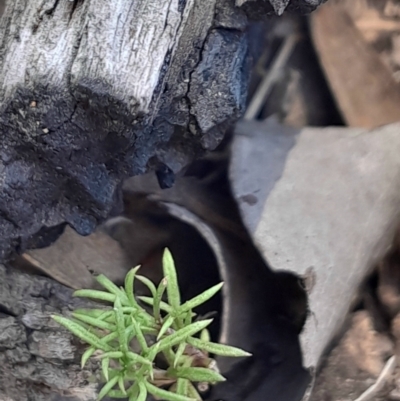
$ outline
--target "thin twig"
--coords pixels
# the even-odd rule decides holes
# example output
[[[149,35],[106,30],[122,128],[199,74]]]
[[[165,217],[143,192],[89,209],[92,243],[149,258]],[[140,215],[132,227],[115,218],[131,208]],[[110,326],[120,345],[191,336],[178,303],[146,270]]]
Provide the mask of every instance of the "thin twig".
[[[298,40],[298,34],[294,33],[286,37],[279,51],[278,55],[275,59],[271,67],[259,86],[250,103],[244,115],[244,119],[251,120],[255,118],[259,113],[268,96],[273,85],[278,78],[281,71],[287,62]]]
[[[395,356],[392,356],[385,365],[376,382],[357,398],[355,401],[368,401],[374,398],[377,394],[384,386],[387,381],[388,377],[392,374],[396,366],[396,360]]]

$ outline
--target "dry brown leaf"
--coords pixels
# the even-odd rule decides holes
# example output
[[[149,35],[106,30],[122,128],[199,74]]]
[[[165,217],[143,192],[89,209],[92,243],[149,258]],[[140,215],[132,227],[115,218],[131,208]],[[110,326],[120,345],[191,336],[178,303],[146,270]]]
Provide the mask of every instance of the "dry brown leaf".
[[[323,6],[311,16],[311,28],[313,40],[328,81],[343,117],[349,126],[372,128],[398,121],[400,117],[400,86],[396,83],[390,70],[384,63],[377,52],[366,42],[363,36],[346,10],[345,4],[333,1]]]

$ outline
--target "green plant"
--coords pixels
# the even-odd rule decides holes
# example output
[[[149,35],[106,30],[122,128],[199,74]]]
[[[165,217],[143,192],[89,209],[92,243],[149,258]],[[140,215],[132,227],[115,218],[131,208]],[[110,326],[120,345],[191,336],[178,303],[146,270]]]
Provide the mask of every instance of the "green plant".
[[[73,295],[113,303],[113,309],[81,309],[72,313],[74,320],[54,315],[53,319],[91,346],[82,355],[82,369],[90,357],[94,356],[101,359],[102,372],[106,383],[99,393],[99,400],[107,395],[116,398],[129,398],[129,401],[145,401],[148,393],[152,394],[156,399],[175,401],[196,401],[202,399],[193,383],[214,384],[225,380],[218,370],[215,360],[210,357],[209,353],[222,356],[239,357],[249,356],[250,354],[238,348],[210,342],[207,327],[213,319],[193,321],[195,314],[192,310],[212,297],[221,289],[223,283],[216,285],[185,303],[181,303],[176,271],[171,253],[166,249],[163,256],[163,268],[164,278],[157,287],[147,278],[137,274],[139,266],[131,270],[126,276],[124,288],[119,288],[102,274],[96,279],[107,291],[87,290],[78,290]],[[135,278],[144,283],[151,293],[152,297],[137,297],[143,302],[152,307],[152,315],[138,303],[134,295],[133,286]],[[134,342],[140,351],[134,352]],[[165,291],[168,303],[163,301]],[[158,367],[163,364],[168,368]]]

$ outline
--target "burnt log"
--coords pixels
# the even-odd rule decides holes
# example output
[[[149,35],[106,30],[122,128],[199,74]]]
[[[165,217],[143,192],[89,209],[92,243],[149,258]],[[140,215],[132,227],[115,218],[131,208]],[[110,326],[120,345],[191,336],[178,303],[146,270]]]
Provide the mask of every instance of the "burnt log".
[[[67,223],[83,236],[91,233],[99,223],[121,208],[120,184],[124,178],[146,172],[150,169],[157,170],[162,187],[173,184],[173,174],[196,157],[217,146],[228,127],[242,115],[245,106],[247,86],[251,63],[248,53],[247,14],[231,0],[96,0],[7,0],[0,3],[0,155],[0,260],[4,260],[12,252],[49,245],[62,231]],[[290,4],[319,4],[320,0],[292,0]],[[275,6],[276,0],[264,2]]]
[[[327,1],[328,0],[236,0],[236,5],[242,8],[250,18],[259,19],[263,19],[274,14],[281,15],[286,11],[291,13],[302,14],[307,14],[315,10],[318,6]]]

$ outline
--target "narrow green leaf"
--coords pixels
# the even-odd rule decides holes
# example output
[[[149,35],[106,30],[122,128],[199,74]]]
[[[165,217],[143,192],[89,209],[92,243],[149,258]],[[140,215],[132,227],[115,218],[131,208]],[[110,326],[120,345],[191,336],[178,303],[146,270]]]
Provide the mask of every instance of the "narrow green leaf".
[[[109,381],[109,371],[108,373],[110,358],[106,357],[101,362],[101,366],[103,375],[106,381]]]
[[[90,332],[81,326],[79,324],[68,319],[60,316],[51,316],[55,321],[65,327],[70,331],[76,336],[96,348],[106,351],[106,352],[111,350],[111,348],[108,344],[104,342],[94,334]]]
[[[200,340],[203,342],[210,342],[211,339],[209,330],[207,329],[203,329],[201,332],[200,336]]]
[[[140,268],[140,266],[137,266],[128,273],[125,279],[125,291],[131,306],[134,307],[138,307],[138,305],[135,299],[134,294],[134,279],[137,272]]]
[[[201,339],[193,338],[188,338],[187,341],[189,344],[199,349],[199,350],[206,351],[210,353],[222,356],[233,357],[247,357],[252,355],[252,354],[238,348],[222,344],[215,343],[211,342],[203,341]]]
[[[122,373],[120,369],[115,369],[110,367],[109,366],[108,371],[109,380],[114,379],[112,378],[117,377],[121,375]]]
[[[82,297],[96,299],[110,302],[114,303],[116,296],[113,294],[108,293],[103,291],[93,290],[81,289],[83,290],[78,290],[73,293],[74,298],[75,297]]]
[[[144,335],[151,335],[155,336],[159,333],[158,332],[155,328],[149,327],[141,326],[141,329]]]
[[[128,306],[129,304],[128,298],[126,293],[120,289],[110,280],[105,276],[105,275],[101,274],[96,277],[96,281],[100,284],[112,294],[120,298],[121,302],[122,303]]]
[[[136,275],[136,278],[148,287],[153,298],[154,297],[155,299],[157,291],[155,286],[153,282],[146,277],[141,275]]]
[[[156,328],[157,326],[155,319],[148,313],[143,309],[138,310],[140,309],[122,307],[121,309],[124,315],[127,324],[130,324],[131,320],[130,321],[130,316],[134,316],[137,321],[141,324],[150,327]],[[112,314],[110,316],[102,320],[105,320],[110,323],[114,323],[115,325],[115,315],[114,310],[112,310]]]
[[[126,354],[129,359],[136,363],[140,363],[145,364],[151,366],[153,362],[143,357],[142,356],[132,352],[127,352]]]
[[[154,318],[153,316],[152,316],[143,309],[142,308],[139,312],[134,315],[136,320],[143,326],[151,327],[155,329],[156,328],[158,327],[157,323]]]
[[[140,326],[133,316],[131,318],[134,329],[136,336],[138,342],[143,352],[147,353],[147,352],[149,348],[147,344],[146,340]]]
[[[197,390],[191,382],[189,380],[188,387],[188,396],[197,401],[202,401],[202,397],[200,395]]]
[[[139,387],[138,382],[135,382],[128,390],[127,392],[129,396],[129,401],[137,401],[137,399],[139,395],[140,390]]]
[[[106,312],[111,312],[107,309],[108,310],[102,309],[87,309],[79,308],[74,311],[74,312],[79,314],[89,316],[95,318],[99,318]]]
[[[162,326],[157,337],[157,341],[158,340],[164,336],[164,335],[167,331],[172,325],[174,321],[174,317],[173,316],[169,316],[164,322],[162,325]]]
[[[114,332],[110,333],[100,339],[105,343],[107,343],[114,340],[118,338],[118,334],[117,332]]]
[[[145,329],[143,328],[154,330],[156,330],[158,326],[154,318],[146,312],[146,316],[141,312],[139,313],[135,313],[127,315],[124,315],[126,323],[126,326],[131,325],[131,317],[133,316],[138,323],[141,327],[143,332]]]
[[[154,317],[156,321],[160,321],[161,320],[161,316],[160,312],[162,303],[163,303],[162,298],[167,287],[167,282],[168,278],[164,277],[161,281],[157,289],[156,294],[154,297],[153,310]],[[171,309],[168,304],[164,304],[167,305]]]
[[[97,358],[101,359],[108,358],[119,359],[123,357],[124,355],[124,353],[120,351],[112,351],[99,355],[99,357]]]
[[[169,250],[166,248],[163,255],[163,272],[165,277],[168,277],[167,282],[167,290],[168,304],[172,307],[174,311],[178,309],[181,303],[180,298],[180,294],[177,276],[177,274],[172,256]]]
[[[187,345],[186,342],[182,342],[179,346],[176,352],[173,366],[176,367],[185,350]]]
[[[201,367],[182,367],[180,368],[169,368],[167,371],[168,376],[175,378],[182,378],[187,379],[193,382],[204,382],[213,383],[226,381],[226,379],[220,374],[210,369]]]
[[[118,336],[121,349],[125,352],[129,351],[128,350],[128,344],[126,335],[125,330],[125,322],[123,312],[122,312],[120,299],[117,297],[114,304],[115,317],[116,321]]]
[[[127,395],[128,394],[125,394],[120,390],[111,390],[108,392],[108,396],[111,398],[120,399],[125,399],[126,401]]]
[[[189,382],[187,379],[179,378],[178,377],[176,389],[176,393],[185,396],[190,396],[188,393],[188,386]]]
[[[104,321],[108,323],[116,325],[115,324],[115,315],[113,309],[109,311],[98,317],[98,319]]]
[[[186,313],[184,317],[184,326],[186,326],[192,323],[192,319],[193,315],[196,315],[190,311]]]
[[[125,331],[127,339],[128,344],[135,338],[136,334],[135,329],[133,325],[130,325]]]
[[[149,350],[147,358],[150,361],[154,361],[155,358],[159,352],[159,343],[157,343],[153,345]]]
[[[108,330],[110,331],[114,331],[116,329],[115,325],[106,322],[97,318],[91,317],[86,315],[82,315],[78,313],[74,312],[72,314],[75,318],[88,324],[95,327]]]
[[[191,310],[195,308],[204,303],[214,296],[217,292],[219,292],[222,287],[225,283],[219,283],[200,294],[190,300],[189,300],[182,305],[176,310],[176,314],[180,314]]]
[[[123,305],[122,310],[125,313],[136,313],[140,310],[136,307],[124,307]]]
[[[84,352],[81,358],[81,369],[83,369],[89,359],[94,353],[96,350],[95,348],[91,346]]]
[[[124,380],[123,376],[120,376],[118,380],[118,385],[122,393],[127,394],[126,391],[125,387]]]
[[[168,363],[168,365],[173,366],[174,358],[175,360],[175,355],[172,349],[172,347],[167,347],[166,349],[162,350],[162,355],[163,353],[164,357]]]
[[[145,382],[138,382],[139,390],[139,394],[136,401],[146,401],[147,395],[147,389],[144,383]]]
[[[139,296],[138,299],[145,303],[149,305],[154,306],[155,302],[153,298],[144,296]],[[162,301],[161,301],[159,305],[159,308],[164,311],[171,314],[172,310],[171,306],[166,303]]]
[[[98,399],[99,401],[106,396],[111,389],[116,385],[119,379],[119,376],[116,376],[113,378],[105,384],[105,385],[101,390],[98,396]]]
[[[152,363],[151,365],[142,364],[142,366],[136,372],[136,377],[139,378],[139,382],[141,379],[140,379],[141,377],[144,381],[144,376],[145,376],[147,372],[152,378],[154,375]],[[146,358],[144,359],[148,360],[150,359]],[[135,380],[137,380],[136,378]]]
[[[110,310],[106,311],[98,317],[98,319],[106,321],[111,317],[113,317],[113,310]]]
[[[191,325],[187,326],[164,338],[159,341],[159,350],[160,352],[168,348],[170,348],[184,341],[189,337],[202,330],[212,322],[212,318],[207,320],[205,320],[193,323]]]
[[[131,326],[132,321],[131,320],[132,315],[129,315],[123,314],[124,322],[124,326],[127,327]],[[122,308],[121,309],[122,311]]]
[[[197,401],[197,400],[181,395],[168,391],[162,389],[155,386],[148,382],[145,382],[145,385],[149,393],[162,400],[171,401]]]

